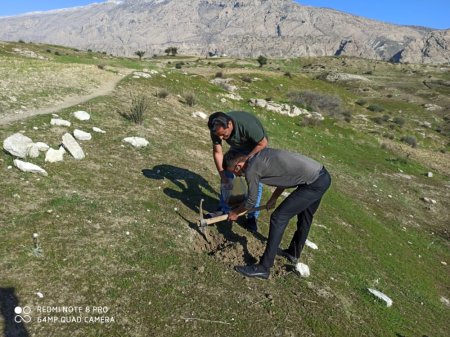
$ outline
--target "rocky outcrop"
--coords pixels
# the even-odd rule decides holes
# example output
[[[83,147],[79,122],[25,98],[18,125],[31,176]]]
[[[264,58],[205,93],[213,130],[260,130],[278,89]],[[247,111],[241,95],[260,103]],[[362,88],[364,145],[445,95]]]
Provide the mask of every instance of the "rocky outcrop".
[[[199,55],[227,55],[237,57],[255,57],[262,55],[269,57],[321,56],[344,55],[403,62],[448,63],[449,32],[419,27],[394,25],[363,18],[330,9],[305,6],[296,3],[292,0],[242,0],[238,1],[208,0],[125,0],[99,3],[77,8],[23,15],[14,17],[0,18],[0,39],[17,41],[21,39],[103,51],[119,55],[134,56],[135,51],[142,50],[148,55],[163,54],[167,47],[176,47],[180,53]]]

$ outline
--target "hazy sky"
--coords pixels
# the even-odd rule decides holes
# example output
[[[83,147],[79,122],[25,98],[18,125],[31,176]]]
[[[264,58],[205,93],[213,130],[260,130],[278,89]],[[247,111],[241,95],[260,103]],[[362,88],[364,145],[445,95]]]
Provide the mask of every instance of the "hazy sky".
[[[361,16],[391,23],[406,25],[418,25],[440,29],[446,29],[450,28],[450,0],[362,0],[296,0],[299,4],[330,8]],[[103,0],[63,0],[59,1],[41,0],[0,0],[0,16],[14,15],[32,11],[38,11],[79,6],[95,2],[103,2]]]

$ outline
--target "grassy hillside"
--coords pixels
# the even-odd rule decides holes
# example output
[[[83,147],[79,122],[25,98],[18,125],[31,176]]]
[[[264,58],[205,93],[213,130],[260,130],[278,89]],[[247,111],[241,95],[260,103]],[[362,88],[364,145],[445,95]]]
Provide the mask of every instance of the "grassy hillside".
[[[20,172],[13,165],[13,157],[3,152],[0,157],[2,211],[0,215],[0,326],[5,332],[17,329],[30,336],[422,336],[446,336],[448,332],[450,290],[449,285],[450,162],[449,155],[449,67],[399,65],[349,58],[271,60],[262,68],[253,60],[178,58],[153,58],[140,61],[115,58],[99,53],[87,53],[54,46],[9,44],[0,45],[0,58],[11,63],[17,81],[25,80],[35,67],[46,69],[46,75],[70,68],[75,77],[73,91],[84,88],[85,65],[106,76],[118,69],[157,70],[150,78],[125,77],[113,93],[58,112],[59,116],[72,122],[71,128],[50,126],[51,116],[43,115],[0,126],[0,140],[19,131],[56,149],[63,134],[78,128],[92,133],[94,139],[80,143],[87,157],[79,162],[66,153],[63,163],[46,163],[43,156],[28,160],[46,169],[49,177]],[[206,121],[192,116],[193,111],[248,110],[261,119],[270,137],[270,146],[300,152],[325,164],[334,180],[317,214],[309,237],[320,249],[305,249],[302,259],[312,269],[310,278],[300,278],[286,260],[278,256],[269,281],[246,279],[234,272],[233,265],[254,262],[264,251],[270,213],[261,212],[259,234],[250,234],[238,224],[223,223],[208,227],[203,235],[197,227],[199,199],[205,199],[206,210],[213,210],[217,203],[218,177],[214,167]],[[248,105],[248,98],[264,98],[279,103],[296,103],[305,91],[316,93],[314,102],[302,106],[310,109],[318,102],[325,120],[321,122],[286,116]],[[140,126],[120,115],[130,109],[132,97],[144,96],[150,105]],[[231,100],[223,86],[209,82],[217,76],[231,79],[243,101]],[[31,307],[31,323],[15,325],[11,311],[16,305]],[[81,314],[38,313],[38,307],[84,307]],[[128,136],[142,136],[150,142],[146,148],[135,149],[121,141]],[[326,76],[338,73],[364,76],[367,80],[335,82]],[[29,49],[52,58],[42,60],[11,53],[12,48]],[[394,300],[390,308],[367,292],[369,287],[382,291]],[[78,109],[90,112],[90,121],[78,121],[71,114]],[[20,104],[27,105],[40,95],[34,92],[20,97]],[[84,322],[84,317],[111,317],[115,322]],[[295,226],[290,223],[281,246],[287,246]],[[38,233],[42,255],[34,250],[33,233]],[[416,138],[415,149],[400,140],[407,136]],[[107,307],[108,313],[92,313],[92,307]],[[62,323],[74,316],[82,316],[82,322]],[[429,112],[425,105],[433,103],[443,108]],[[105,135],[91,132],[93,126],[103,128]],[[382,112],[368,109],[371,105],[381,106]],[[424,196],[436,200],[435,204],[424,202]],[[267,200],[271,191],[266,187],[263,198]],[[189,95],[196,101],[189,107]],[[14,106],[3,113],[14,113]],[[51,81],[43,81],[43,86],[50,86]]]

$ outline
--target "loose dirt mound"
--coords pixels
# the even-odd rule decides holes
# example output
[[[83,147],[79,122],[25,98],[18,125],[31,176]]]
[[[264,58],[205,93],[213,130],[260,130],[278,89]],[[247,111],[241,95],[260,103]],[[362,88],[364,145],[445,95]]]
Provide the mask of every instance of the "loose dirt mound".
[[[245,265],[257,263],[264,252],[267,238],[258,233],[254,234],[246,232],[237,225],[227,223],[217,226],[217,228],[210,227],[206,229],[204,235],[196,234],[193,247],[195,251],[201,253],[206,252],[209,256],[231,268],[237,265]],[[293,270],[293,266],[287,265],[287,261],[281,257],[277,257],[275,265],[272,271],[272,275],[281,276],[285,275]]]

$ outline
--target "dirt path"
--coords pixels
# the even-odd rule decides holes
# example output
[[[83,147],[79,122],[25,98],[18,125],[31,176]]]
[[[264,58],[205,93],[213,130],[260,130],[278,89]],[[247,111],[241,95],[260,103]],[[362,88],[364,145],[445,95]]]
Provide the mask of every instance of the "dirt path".
[[[4,125],[20,120],[28,118],[34,116],[38,115],[54,113],[63,109],[68,108],[75,105],[83,103],[97,97],[107,95],[111,93],[115,88],[118,82],[128,75],[134,71],[130,69],[121,69],[120,73],[117,76],[114,80],[106,82],[101,85],[97,88],[91,93],[87,95],[79,96],[71,96],[67,97],[61,102],[55,105],[48,107],[37,109],[29,110],[19,114],[6,115],[0,119],[0,125]]]

